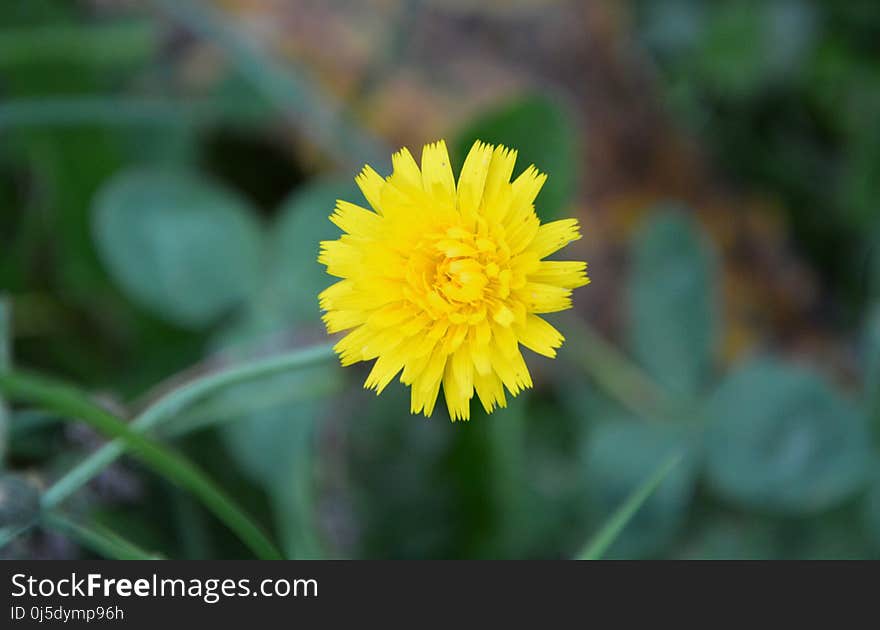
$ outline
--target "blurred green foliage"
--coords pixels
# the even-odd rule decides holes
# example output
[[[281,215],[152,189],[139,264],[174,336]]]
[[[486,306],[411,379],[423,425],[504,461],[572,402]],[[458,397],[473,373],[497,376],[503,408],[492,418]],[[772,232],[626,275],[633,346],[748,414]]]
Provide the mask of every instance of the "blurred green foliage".
[[[831,283],[837,296],[857,312],[866,291],[865,259],[880,226],[880,176],[880,118],[880,72],[877,44],[880,39],[880,6],[876,2],[821,0],[736,0],[708,3],[697,0],[637,0],[638,33],[655,61],[664,98],[681,122],[705,141],[717,165],[726,175],[784,201],[799,245]]]
[[[756,360],[737,370],[721,383],[708,402],[706,413],[713,420],[707,432],[707,456],[709,481],[719,494],[746,507],[794,514],[827,510],[864,485],[870,470],[871,442],[864,413],[835,392],[817,375],[771,360]]]
[[[869,235],[880,234],[876,208],[880,138],[876,115],[880,81],[875,58],[880,18],[870,3],[661,1],[634,3],[644,43],[660,69],[660,88],[673,110],[713,152],[719,168],[748,186],[785,199],[797,242],[854,312],[842,334],[858,348],[860,392],[772,353],[726,370],[717,353],[723,326],[718,254],[687,208],[674,203],[654,207],[626,247],[628,272],[621,280],[624,353],[673,403],[664,413],[636,415],[577,363],[528,356],[538,386],[489,417],[478,411],[468,425],[448,424],[441,407],[431,421],[409,416],[408,390],[395,383],[379,398],[361,389],[363,369],[320,366],[232,387],[180,413],[167,437],[263,524],[289,557],[572,557],[606,518],[672,451],[686,454],[614,542],[611,557],[791,558],[880,556],[880,323],[874,274]],[[349,172],[291,167],[276,137],[278,119],[218,105],[214,116],[200,119],[162,107],[160,116],[125,116],[130,97],[160,97],[190,103],[171,75],[160,41],[163,25],[150,16],[118,24],[85,19],[72,3],[37,0],[0,6],[0,287],[13,296],[14,363],[68,377],[99,394],[106,404],[140,409],[150,388],[208,356],[232,362],[323,340],[316,294],[333,281],[315,262],[319,241],[338,234],[327,218],[337,197],[363,203]],[[127,459],[110,467],[64,506],[79,518],[111,528],[145,549],[171,557],[248,557],[248,551],[189,496]],[[536,207],[544,221],[569,215],[576,190],[592,175],[581,171],[582,131],[564,103],[527,93],[483,112],[450,139],[456,169],[475,138],[518,148],[517,172],[532,162],[551,175]],[[34,488],[48,485],[99,443],[95,434],[69,429],[35,409],[15,408],[4,467],[32,508]],[[16,103],[54,103],[53,117],[81,95],[101,99],[119,113],[114,125],[100,119],[27,126],[11,114]],[[233,76],[208,98],[253,97],[245,77]],[[37,556],[40,537],[20,537],[0,551],[4,556]],[[578,319],[554,321],[569,338],[577,336]],[[230,130],[245,143],[226,143]]]
[[[670,473],[631,521],[609,551],[608,557],[643,557],[659,553],[672,540],[682,524],[695,490],[698,472],[694,439],[687,427],[671,426],[636,418],[607,421],[595,427],[590,435],[583,458],[585,463],[584,476],[592,495],[598,515],[608,514],[624,501],[626,497],[665,460],[676,453],[686,453],[690,456]]]
[[[260,277],[262,234],[253,212],[244,201],[207,181],[179,173],[139,170],[120,173],[105,184],[96,200],[93,212],[95,245],[114,280],[136,301],[155,313],[178,325],[197,328],[211,323],[247,298]]]
[[[704,389],[712,375],[714,365],[718,323],[718,315],[713,295],[714,257],[696,229],[682,214],[673,212],[661,215],[638,234],[633,250],[632,270],[628,288],[631,345],[633,354],[657,382],[681,395],[695,397]]]

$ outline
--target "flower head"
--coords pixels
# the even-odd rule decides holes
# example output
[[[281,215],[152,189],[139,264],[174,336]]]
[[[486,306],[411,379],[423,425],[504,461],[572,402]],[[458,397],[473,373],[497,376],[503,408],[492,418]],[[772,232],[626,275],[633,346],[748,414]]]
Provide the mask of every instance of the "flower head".
[[[511,183],[517,151],[476,141],[466,158],[457,186],[444,141],[424,146],[420,167],[406,148],[392,155],[393,175],[383,178],[367,165],[356,179],[372,211],[340,199],[330,220],[345,232],[338,240],[322,242],[318,261],[340,280],[318,296],[328,333],[350,331],[335,347],[343,365],[376,359],[364,386],[380,392],[401,372],[400,381],[411,387],[411,412],[431,415],[442,384],[451,420],[470,419],[470,400],[475,391],[487,413],[506,405],[504,387],[513,396],[533,384],[519,345],[553,358],[564,337],[539,315],[571,308],[571,289],[587,284],[586,262],[541,260],[580,237],[575,218],[541,224],[532,205],[546,178],[531,165]]]

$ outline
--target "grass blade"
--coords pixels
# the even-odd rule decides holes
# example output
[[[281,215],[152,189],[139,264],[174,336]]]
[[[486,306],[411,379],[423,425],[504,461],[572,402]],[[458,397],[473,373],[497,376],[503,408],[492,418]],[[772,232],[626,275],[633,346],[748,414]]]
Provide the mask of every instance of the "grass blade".
[[[97,525],[86,526],[57,513],[50,513],[45,514],[42,520],[43,525],[73,539],[82,546],[105,558],[119,560],[152,560],[161,559],[161,556],[146,551],[105,527]]]
[[[171,391],[149,406],[135,418],[129,427],[136,432],[146,432],[173,418],[188,406],[197,400],[231,385],[332,360],[335,356],[330,345],[319,345],[276,356],[256,360],[234,366],[194,380]],[[73,468],[44,493],[42,501],[44,507],[50,508],[58,505],[114,461],[126,451],[126,444],[121,440],[114,440],[99,449]]]
[[[594,560],[601,559],[607,550],[613,543],[628,523],[668,475],[683,459],[683,453],[676,453],[665,460],[650,477],[634,490],[626,500],[610,517],[579,554],[578,559],[587,560]]]
[[[0,375],[0,390],[12,399],[39,405],[68,419],[78,419],[84,421],[99,432],[118,439],[139,459],[164,477],[191,492],[238,536],[258,557],[268,559],[280,558],[281,554],[263,533],[243,511],[199,469],[184,458],[170,451],[162,445],[146,438],[134,431],[120,419],[96,405],[76,389],[35,376],[10,372]]]

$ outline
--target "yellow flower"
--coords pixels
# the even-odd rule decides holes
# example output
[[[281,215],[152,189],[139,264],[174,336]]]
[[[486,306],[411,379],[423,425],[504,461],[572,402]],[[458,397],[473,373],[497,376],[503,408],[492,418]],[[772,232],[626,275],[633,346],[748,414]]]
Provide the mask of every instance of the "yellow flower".
[[[457,187],[444,141],[423,147],[420,167],[405,147],[392,156],[393,174],[384,179],[367,165],[355,180],[374,211],[340,200],[330,220],[345,232],[337,241],[322,241],[318,260],[330,274],[343,279],[321,293],[319,299],[328,333],[351,330],[335,347],[343,365],[377,359],[364,385],[380,393],[401,370],[401,382],[411,387],[411,412],[431,416],[442,383],[450,419],[470,419],[470,401],[475,391],[487,413],[506,405],[504,386],[514,396],[533,383],[518,345],[552,358],[565,338],[539,315],[571,308],[571,289],[588,284],[585,262],[541,260],[580,237],[577,219],[564,219],[541,225],[532,205],[546,178],[531,165],[511,183],[517,151],[477,141],[468,153]]]

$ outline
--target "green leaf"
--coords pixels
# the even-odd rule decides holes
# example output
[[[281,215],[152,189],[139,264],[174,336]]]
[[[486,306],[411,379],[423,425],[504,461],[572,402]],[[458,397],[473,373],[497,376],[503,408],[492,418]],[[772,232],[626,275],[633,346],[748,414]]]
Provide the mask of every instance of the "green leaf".
[[[240,508],[199,469],[184,458],[167,449],[164,445],[144,437],[133,430],[121,420],[93,403],[84,395],[74,388],[36,376],[13,373],[0,374],[0,389],[14,400],[38,404],[61,415],[65,420],[82,420],[94,429],[124,442],[132,454],[170,481],[191,492],[222,521],[260,558],[281,558],[280,554],[264,534]]]
[[[261,230],[248,205],[235,195],[195,175],[143,169],[136,169],[117,174],[98,194],[94,207],[94,236],[97,248],[112,276],[129,297],[168,320],[183,326],[196,328],[209,324],[251,294],[259,281],[261,260]]]
[[[535,203],[536,212],[544,223],[564,216],[565,206],[571,203],[576,190],[577,173],[580,168],[577,141],[579,135],[574,122],[566,110],[554,101],[540,95],[532,95],[505,104],[478,117],[456,136],[452,146],[452,158],[457,169],[461,168],[468,151],[476,140],[503,145],[518,150],[517,166],[514,176],[532,164],[549,176]]]
[[[635,507],[640,507],[636,514],[622,523],[620,518],[607,522],[608,515],[624,506],[629,509],[636,503],[624,504],[636,494],[641,499],[640,487],[659,470],[663,470],[671,458],[691,450],[688,433],[679,427],[628,420],[600,424],[590,434],[585,455],[585,478],[591,495],[605,522],[613,525],[615,539],[607,553],[612,557],[635,558],[649,556],[658,552],[674,535],[683,521],[694,488],[696,469],[690,457],[665,475],[654,492]],[[600,533],[601,551],[605,552],[606,537]]]
[[[630,334],[632,349],[637,359],[654,379],[677,393],[693,396],[699,393],[711,373],[716,336],[717,316],[712,294],[714,259],[693,222],[683,214],[664,212],[650,220],[637,236],[633,248],[633,258],[628,297]]]
[[[855,492],[865,483],[870,463],[870,439],[863,413],[815,374],[768,359],[751,362],[730,375],[713,394],[706,406],[711,423],[707,430],[707,461],[709,482],[721,496],[742,506],[787,514],[800,514],[817,512],[830,508]]]
[[[326,273],[324,267],[317,263],[320,241],[337,239],[341,232],[328,219],[333,212],[337,198],[361,204],[362,197],[351,178],[316,181],[296,190],[283,204],[277,224],[274,229],[271,242],[269,275],[267,284],[260,298],[262,306],[282,315],[289,321],[317,323],[321,320],[317,294],[337,280]]]

